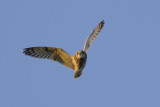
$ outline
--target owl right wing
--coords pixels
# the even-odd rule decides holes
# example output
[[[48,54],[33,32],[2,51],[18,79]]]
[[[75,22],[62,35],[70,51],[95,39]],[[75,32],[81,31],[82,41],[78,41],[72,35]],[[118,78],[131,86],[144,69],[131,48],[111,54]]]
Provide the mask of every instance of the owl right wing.
[[[61,48],[51,47],[33,47],[29,48],[25,48],[23,53],[26,55],[33,57],[40,58],[44,58],[53,60],[58,62],[64,65],[65,66],[70,68],[74,70],[75,68],[73,61],[75,59],[73,59],[74,57],[70,55],[62,49]]]

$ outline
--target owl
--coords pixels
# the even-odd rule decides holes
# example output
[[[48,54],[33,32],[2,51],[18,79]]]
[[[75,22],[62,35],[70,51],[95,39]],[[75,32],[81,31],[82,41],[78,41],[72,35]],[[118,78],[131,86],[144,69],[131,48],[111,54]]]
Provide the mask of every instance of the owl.
[[[35,47],[25,48],[23,52],[26,55],[37,58],[41,58],[50,59],[54,61],[56,61],[71,69],[73,69],[75,71],[74,75],[74,79],[80,77],[82,74],[82,72],[86,64],[87,58],[87,53],[88,49],[93,41],[97,36],[103,27],[104,25],[104,20],[100,22],[89,35],[86,40],[84,46],[83,50],[81,50],[77,51],[75,55],[73,56],[70,55],[62,49],[61,48],[53,47]]]

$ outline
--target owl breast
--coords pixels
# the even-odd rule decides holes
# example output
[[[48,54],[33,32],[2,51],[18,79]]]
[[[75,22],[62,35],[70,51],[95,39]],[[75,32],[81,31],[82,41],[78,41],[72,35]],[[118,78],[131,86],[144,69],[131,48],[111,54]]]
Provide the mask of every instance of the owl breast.
[[[88,57],[82,58],[76,59],[78,58],[74,57],[76,65],[75,63],[75,71],[82,71],[86,64],[87,58]]]
[[[85,67],[87,58],[81,58],[79,61],[78,65],[79,67],[79,71],[82,71],[84,68]]]

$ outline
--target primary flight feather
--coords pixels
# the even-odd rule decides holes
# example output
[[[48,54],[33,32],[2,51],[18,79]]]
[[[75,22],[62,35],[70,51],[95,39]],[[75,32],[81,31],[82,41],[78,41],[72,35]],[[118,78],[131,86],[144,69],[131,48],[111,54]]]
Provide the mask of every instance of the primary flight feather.
[[[70,55],[62,49],[61,48],[51,47],[35,47],[25,48],[23,53],[26,55],[38,58],[44,58],[53,60],[58,62],[62,64],[67,67],[72,69],[75,70],[74,78],[77,78],[81,76],[82,75],[82,71],[86,64],[87,58],[87,53],[85,53],[89,50],[88,49],[93,41],[97,36],[103,27],[104,25],[104,21],[101,21],[95,28],[87,38],[85,42],[83,50],[80,50],[76,52],[75,56],[72,56]]]

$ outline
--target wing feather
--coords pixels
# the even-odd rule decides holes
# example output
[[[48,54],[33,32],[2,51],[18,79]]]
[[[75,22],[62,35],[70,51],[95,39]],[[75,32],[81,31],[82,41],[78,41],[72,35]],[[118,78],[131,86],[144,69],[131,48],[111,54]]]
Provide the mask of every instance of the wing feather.
[[[33,47],[29,48],[25,48],[23,53],[26,55],[37,58],[41,58],[50,59],[58,62],[64,65],[65,66],[70,68],[74,70],[75,66],[74,68],[73,58],[74,57],[70,55],[62,49],[61,48],[51,47]]]
[[[85,42],[83,50],[87,52],[88,49],[93,41],[97,36],[103,27],[104,25],[104,20],[100,22],[95,28],[92,32],[91,34],[90,32],[90,34],[87,38]]]

